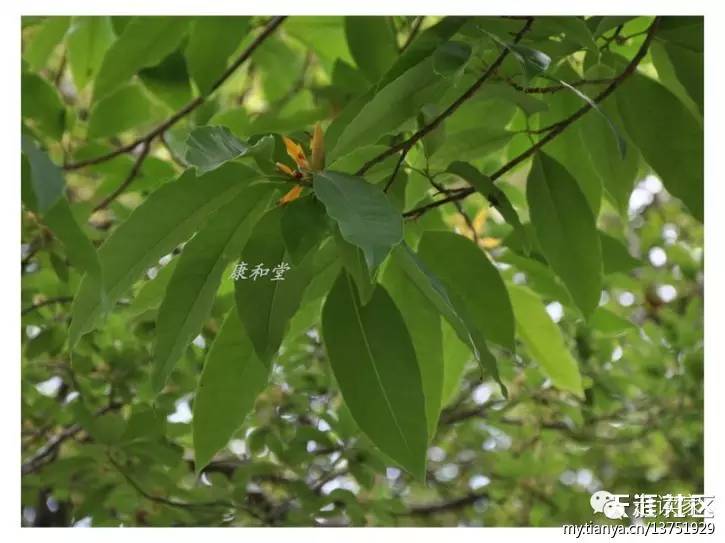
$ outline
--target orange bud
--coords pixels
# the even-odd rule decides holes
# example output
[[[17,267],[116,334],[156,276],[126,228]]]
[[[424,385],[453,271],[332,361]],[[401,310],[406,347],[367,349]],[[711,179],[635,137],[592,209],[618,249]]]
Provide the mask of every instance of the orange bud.
[[[278,170],[283,173],[291,177],[296,177],[295,173],[291,168],[284,164],[276,161],[275,165]]]
[[[314,171],[318,171],[324,169],[325,158],[324,137],[320,123],[318,121],[315,125],[311,142],[311,169]]]
[[[278,202],[281,205],[283,205],[293,201],[299,198],[302,192],[303,188],[301,185],[297,185],[285,194]]]
[[[309,165],[305,154],[301,146],[289,138],[283,135],[283,140],[285,144],[288,155],[293,159],[299,168],[305,169],[309,169]]]

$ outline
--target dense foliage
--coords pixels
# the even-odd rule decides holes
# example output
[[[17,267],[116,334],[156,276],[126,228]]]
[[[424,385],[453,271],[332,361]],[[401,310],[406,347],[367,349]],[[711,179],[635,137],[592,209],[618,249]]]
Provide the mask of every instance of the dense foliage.
[[[26,525],[160,526],[353,525],[556,525],[593,520],[588,496],[598,488],[624,494],[701,493],[703,482],[702,388],[703,372],[703,22],[693,17],[120,17],[24,17],[22,75],[22,522]]]

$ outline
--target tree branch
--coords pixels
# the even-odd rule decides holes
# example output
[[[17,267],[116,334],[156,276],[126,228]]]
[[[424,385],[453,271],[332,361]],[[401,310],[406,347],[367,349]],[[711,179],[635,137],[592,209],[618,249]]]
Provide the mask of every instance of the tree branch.
[[[151,131],[120,147],[110,152],[100,156],[64,165],[64,170],[73,170],[104,162],[122,154],[130,152],[140,144],[147,144],[167,130],[206,101],[206,96],[200,95],[192,100]],[[274,16],[263,30],[224,72],[213,85],[207,96],[212,94],[230,77],[243,62],[247,60],[258,47],[267,39],[286,18],[286,16]]]
[[[400,151],[402,151],[402,157],[399,163],[404,160],[405,156],[412,146],[426,135],[436,129],[444,120],[455,112],[458,108],[475,94],[483,84],[486,81],[493,75],[509,54],[509,48],[504,48],[495,60],[479,78],[445,110],[431,121],[414,133],[411,137],[404,141],[391,147],[365,163],[356,173],[356,175],[363,175],[369,168]],[[533,22],[533,18],[528,18],[522,28],[515,36],[513,42],[517,43],[530,28]],[[391,184],[390,180],[387,187]]]
[[[569,126],[589,111],[592,107],[591,103],[587,103],[564,120],[552,126],[550,131],[535,144],[502,166],[489,176],[493,182],[531,156],[541,148],[559,135]],[[647,35],[640,48],[632,59],[622,72],[612,80],[606,88],[594,98],[593,102],[597,104],[601,102],[613,92],[633,73],[646,54],[656,32],[660,20],[657,16],[647,31]],[[429,210],[447,203],[463,199],[476,191],[473,187],[468,187],[452,192],[445,198],[408,211],[403,214],[406,219],[416,219]]]
[[[49,298],[40,302],[35,303],[28,307],[24,308],[21,312],[21,316],[24,316],[36,310],[45,306],[58,303],[58,304],[67,303],[71,302],[74,298],[70,296],[59,296],[55,297]]]
[[[141,149],[129,173],[122,183],[110,194],[93,208],[94,213],[107,207],[127,188],[138,175],[143,164],[150,150],[150,139],[141,143]]]

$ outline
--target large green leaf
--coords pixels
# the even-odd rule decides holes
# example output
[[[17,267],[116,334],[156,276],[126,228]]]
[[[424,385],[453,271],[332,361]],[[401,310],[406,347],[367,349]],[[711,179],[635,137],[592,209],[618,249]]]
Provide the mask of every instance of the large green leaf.
[[[422,481],[425,476],[426,450],[428,439],[424,391],[414,348],[402,317],[392,300],[382,286],[377,287],[369,303],[365,307],[361,305],[351,278],[344,271],[339,276],[326,300],[322,315],[322,331],[331,366],[345,402],[359,427],[380,450]]]
[[[281,230],[281,217],[284,211],[284,206],[278,206],[265,214],[254,228],[250,237],[241,254],[240,265],[246,266],[246,278],[238,278],[235,282],[235,296],[238,313],[259,359],[265,364],[269,364],[283,340],[290,321],[299,307],[306,287],[310,280],[314,271],[315,250],[311,250],[299,264],[292,264],[286,249]],[[282,279],[275,279],[275,267],[284,265],[290,268],[281,275]],[[258,266],[267,272],[263,275],[255,274],[254,270]]]
[[[363,250],[368,268],[373,271],[385,259],[391,248],[399,243],[403,237],[403,223],[401,215],[380,188],[368,183],[362,178],[338,172],[324,171],[314,175],[313,187],[316,195],[325,206],[328,214],[337,222],[343,239]]]
[[[425,400],[426,413],[429,441],[435,434],[441,407],[442,385],[444,376],[441,319],[438,312],[414,282],[410,281],[405,270],[395,259],[391,259],[385,270],[381,282],[390,295],[402,316],[412,340],[420,372]]]
[[[318,244],[320,239],[329,233],[329,223],[323,206],[311,194],[285,205],[281,220],[281,231],[287,252],[293,264],[299,264],[313,247]]]
[[[558,387],[583,397],[583,392],[580,373],[576,361],[566,347],[560,330],[549,316],[543,303],[539,297],[526,287],[511,285],[507,285],[515,314],[517,334],[542,370],[552,381]]]
[[[657,42],[662,44],[675,75],[677,79],[697,105],[701,113],[704,109],[704,20],[702,16],[680,17],[663,17],[658,28],[656,35]],[[661,80],[660,66],[653,53],[653,58]]]
[[[186,141],[185,159],[188,164],[196,167],[200,172],[205,173],[215,169],[227,162],[245,156],[254,156],[259,157],[272,154],[274,146],[274,138],[271,134],[260,138],[251,146],[236,138],[228,128],[221,126],[201,126],[191,131]]]
[[[198,473],[206,466],[217,451],[226,445],[253,407],[257,397],[267,384],[270,369],[259,361],[240,321],[236,312],[233,308],[227,315],[222,326],[211,347],[207,356],[196,393],[193,408],[193,435],[195,468]]]
[[[432,272],[444,284],[449,295],[456,297],[473,319],[473,323],[487,340],[509,349],[514,349],[514,329],[513,314],[506,289],[499,273],[484,252],[471,241],[462,236],[450,232],[430,231],[424,233],[419,244],[418,255]]]
[[[347,16],[344,21],[346,38],[349,50],[357,65],[371,82],[376,82],[394,62],[398,54],[396,40],[392,24],[388,17],[374,16]]]
[[[191,27],[188,43],[185,50],[185,54],[190,74],[202,95],[208,94],[227,66],[228,59],[237,48],[249,29],[249,17],[227,16],[204,16],[196,17]]]
[[[176,362],[197,334],[210,312],[225,268],[238,255],[252,230],[254,223],[267,205],[272,191],[271,185],[260,185],[247,188],[213,214],[208,222],[184,248],[167,289],[158,313],[156,333],[157,339],[153,363],[153,388],[157,393],[162,389]]]
[[[36,29],[31,39],[23,51],[23,58],[28,64],[33,71],[40,71],[46,64],[52,52],[63,38],[67,31],[71,20],[69,16],[56,16],[45,18]]]
[[[115,37],[109,16],[75,16],[72,20],[67,36],[67,52],[68,62],[75,86],[78,90],[82,90],[88,82],[93,79],[100,68],[104,55],[115,39]]]
[[[342,264],[352,278],[357,288],[360,300],[363,305],[367,304],[371,298],[377,284],[377,270],[369,270],[362,250],[346,241],[337,228],[334,238],[336,249]]]
[[[88,133],[88,138],[99,138],[112,136],[152,121],[152,106],[143,89],[140,85],[132,83],[120,87],[102,99],[96,101],[90,113]]]
[[[331,161],[364,145],[376,143],[380,137],[395,130],[407,120],[415,117],[424,104],[435,101],[446,84],[450,84],[445,77],[436,73],[433,68],[433,56],[430,56],[404,73],[374,94],[363,106],[342,132],[335,146],[328,155]],[[457,55],[458,62],[463,61]],[[450,69],[451,63],[447,63]]]
[[[166,292],[166,289],[173,275],[174,271],[179,259],[175,258],[169,263],[157,272],[156,276],[142,284],[127,310],[130,316],[136,316],[141,315],[145,312],[159,307],[163,300]]]
[[[94,102],[108,94],[140,70],[158,64],[177,47],[186,34],[188,23],[187,18],[179,16],[172,17],[166,16],[139,16],[132,19],[125,27],[123,32],[107,51],[104,58],[95,81],[94,92]]]
[[[585,317],[589,316],[599,302],[602,285],[602,260],[600,244],[594,217],[584,195],[575,180],[564,167],[548,155],[541,153],[535,157],[527,182],[527,198],[533,227],[543,253],[552,268],[562,280]]]
[[[625,126],[633,142],[640,150],[645,160],[655,171],[671,194],[681,200],[698,220],[703,221],[704,195],[704,143],[702,126],[676,97],[664,87],[646,76],[636,73],[626,80],[617,93],[617,104]]]
[[[177,181],[168,183],[152,194],[109,236],[99,251],[105,284],[110,303],[115,302],[145,270],[191,235],[210,213],[222,205],[257,178],[257,172],[241,165],[230,163],[208,174],[197,177],[192,171],[188,171]],[[69,333],[72,345],[84,334],[95,327],[102,312],[97,294],[84,279],[80,284],[72,309],[72,319]]]
[[[21,79],[22,94],[21,99],[21,115],[24,120],[32,120],[34,126],[44,134],[55,140],[59,140],[65,128],[65,108],[55,89],[48,81],[37,75],[29,73],[23,73]]]

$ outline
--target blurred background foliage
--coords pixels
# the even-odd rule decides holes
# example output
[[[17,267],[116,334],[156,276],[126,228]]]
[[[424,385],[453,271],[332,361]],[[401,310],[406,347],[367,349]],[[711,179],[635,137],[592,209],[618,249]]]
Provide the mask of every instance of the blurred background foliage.
[[[445,351],[446,369],[445,408],[428,453],[428,473],[425,485],[388,464],[357,429],[333,384],[317,323],[323,295],[334,277],[317,276],[277,358],[270,382],[236,436],[199,477],[194,474],[191,445],[191,404],[205,354],[233,300],[233,284],[226,274],[211,317],[176,368],[165,390],[155,401],[148,382],[156,311],[178,251],[161,259],[107,317],[104,325],[83,340],[71,357],[64,349],[71,301],[81,276],[43,222],[27,209],[22,213],[22,524],[32,526],[189,526],[312,525],[549,526],[593,520],[588,496],[599,488],[622,494],[698,493],[703,489],[703,228],[632,150],[632,163],[621,193],[602,192],[602,183],[593,182],[586,195],[601,205],[597,225],[622,247],[608,262],[600,314],[585,325],[556,278],[535,260],[519,253],[509,227],[481,195],[470,196],[458,206],[438,207],[408,227],[451,229],[474,240],[495,259],[507,281],[525,283],[541,297],[579,364],[587,394],[583,402],[555,388],[528,354],[496,352],[510,396],[505,400],[494,382],[484,381],[470,354],[449,332]],[[127,190],[98,213],[92,208],[123,185],[140,149],[66,174],[67,193],[73,214],[96,245],[152,190],[174,179],[184,168],[184,140],[195,125],[223,125],[243,141],[271,131],[308,143],[312,124],[344,115],[346,105],[360,98],[386,73],[399,54],[442,18],[406,16],[368,19],[353,25],[343,17],[291,17],[203,104],[156,139]],[[38,139],[58,165],[95,157],[143,135],[190,100],[209,91],[212,81],[192,75],[197,67],[217,63],[223,69],[258,33],[264,18],[178,18],[162,55],[146,51],[148,64],[105,97],[92,102],[93,83],[105,55],[132,20],[128,17],[27,17],[23,19],[23,129]],[[426,145],[441,145],[443,159],[465,159],[485,170],[493,170],[530,145],[530,130],[556,121],[581,102],[574,94],[522,92],[512,80],[521,67],[509,56],[492,85],[460,109]],[[640,44],[651,17],[560,17],[538,19],[524,43],[551,56],[558,75],[571,81],[585,76],[595,56],[600,70],[617,54],[631,59]],[[456,38],[474,47],[461,84],[444,92],[420,116],[444,109],[499,51],[495,41],[480,39],[479,27],[503,36],[519,29],[521,21],[502,17],[470,18],[458,27]],[[654,45],[639,69],[663,82],[700,119],[695,75],[673,74],[665,42]],[[413,207],[431,194],[426,174],[440,165],[417,148],[410,151],[406,182],[396,184],[401,210]],[[598,179],[588,157],[584,120],[552,144],[552,153],[580,178]],[[506,174],[502,188],[525,218],[525,170]],[[204,26],[219,42],[207,56],[187,53]],[[370,169],[369,180],[383,180],[395,164],[395,157]]]

